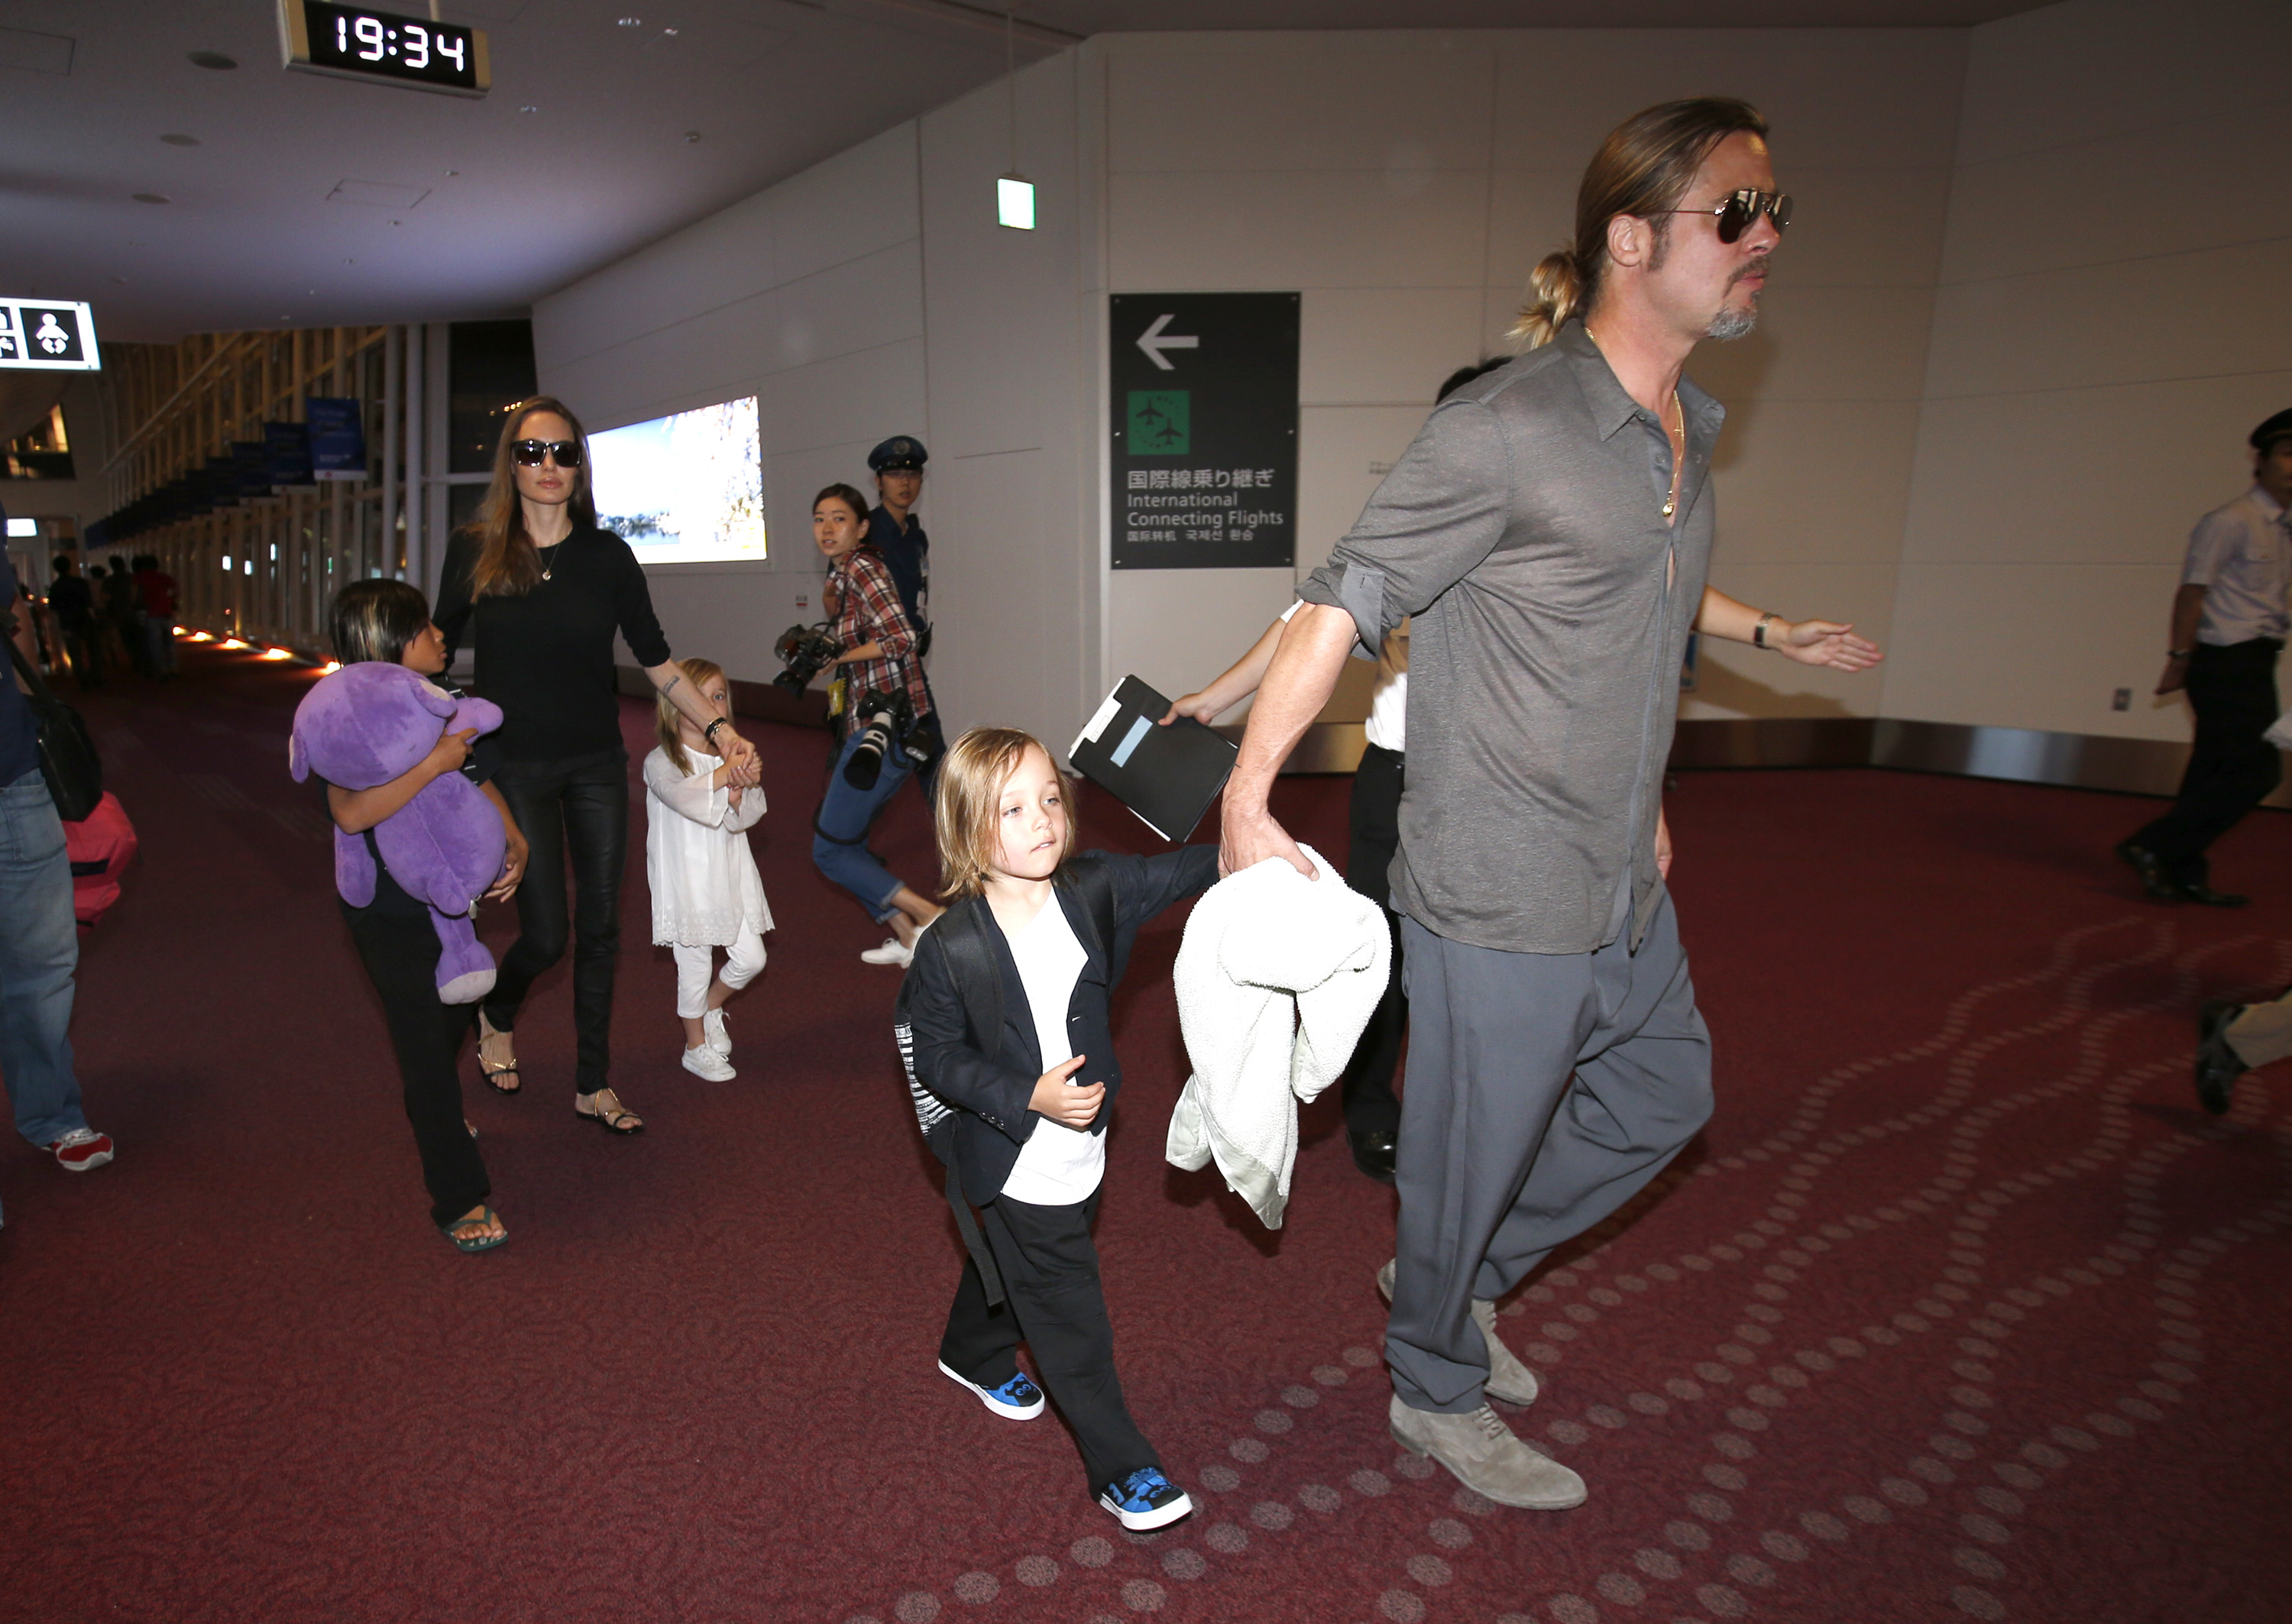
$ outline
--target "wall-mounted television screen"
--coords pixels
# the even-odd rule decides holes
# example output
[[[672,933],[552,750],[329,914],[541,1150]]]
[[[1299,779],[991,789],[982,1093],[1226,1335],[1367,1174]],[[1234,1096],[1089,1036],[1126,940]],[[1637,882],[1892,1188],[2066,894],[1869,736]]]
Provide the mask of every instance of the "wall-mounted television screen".
[[[763,559],[767,557],[757,399],[753,395],[591,435],[592,489],[601,527],[626,539],[642,565]]]

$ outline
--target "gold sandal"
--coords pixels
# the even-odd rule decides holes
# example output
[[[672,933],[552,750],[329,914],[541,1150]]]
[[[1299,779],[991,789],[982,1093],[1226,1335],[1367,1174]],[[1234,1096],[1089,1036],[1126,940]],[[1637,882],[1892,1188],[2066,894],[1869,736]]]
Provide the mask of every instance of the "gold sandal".
[[[507,1034],[492,1028],[480,1009],[477,1017],[480,1042],[479,1057],[481,1074],[498,1094],[513,1095],[521,1090],[518,1063],[513,1059],[504,1065],[496,1066],[489,1065],[485,1059],[482,1046],[489,1037]],[[505,1076],[510,1080],[506,1085],[498,1080]]]
[[[642,1120],[618,1102],[617,1096],[609,1088],[586,1095],[577,1095],[575,1113],[583,1119],[595,1122],[610,1133],[625,1137],[642,1132],[644,1125]],[[584,1099],[595,1100],[600,1095],[612,1095],[613,1104],[601,1110],[585,1109],[580,1102]]]

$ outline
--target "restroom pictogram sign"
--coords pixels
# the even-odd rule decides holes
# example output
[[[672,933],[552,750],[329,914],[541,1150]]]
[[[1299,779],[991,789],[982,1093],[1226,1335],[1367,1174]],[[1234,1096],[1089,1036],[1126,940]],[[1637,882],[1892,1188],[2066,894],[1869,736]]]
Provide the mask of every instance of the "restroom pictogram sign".
[[[87,304],[0,297],[0,369],[63,370],[101,370],[92,310]]]

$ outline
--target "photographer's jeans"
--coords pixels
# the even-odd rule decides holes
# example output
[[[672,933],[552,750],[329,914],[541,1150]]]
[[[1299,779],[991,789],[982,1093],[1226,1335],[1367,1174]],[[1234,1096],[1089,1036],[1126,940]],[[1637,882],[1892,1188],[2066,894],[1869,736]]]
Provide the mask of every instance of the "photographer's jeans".
[[[0,1069],[21,1136],[41,1147],[85,1126],[68,1030],[73,1009],[78,945],[64,831],[42,775],[36,768],[0,789]]]
[[[888,921],[896,911],[890,901],[902,885],[866,847],[867,835],[879,810],[911,776],[911,764],[900,751],[888,752],[876,784],[869,790],[856,789],[845,781],[844,771],[863,735],[856,728],[846,739],[835,760],[814,824],[813,862],[821,873],[855,896],[879,923]]]

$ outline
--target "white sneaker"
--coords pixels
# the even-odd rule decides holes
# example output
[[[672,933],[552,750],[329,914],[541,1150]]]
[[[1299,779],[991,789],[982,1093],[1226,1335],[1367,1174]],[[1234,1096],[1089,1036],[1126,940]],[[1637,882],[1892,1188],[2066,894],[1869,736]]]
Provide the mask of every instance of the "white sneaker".
[[[730,1057],[732,1048],[723,1011],[720,1009],[705,1011],[703,1021],[706,1045],[720,1056]]]
[[[865,963],[906,968],[912,963],[913,951],[893,937],[888,938],[877,948],[864,951],[859,955]]]
[[[681,1063],[687,1071],[709,1081],[722,1081],[733,1080],[737,1075],[735,1069],[710,1045],[705,1042],[698,1047],[683,1050]]]

